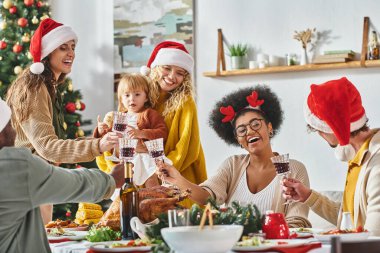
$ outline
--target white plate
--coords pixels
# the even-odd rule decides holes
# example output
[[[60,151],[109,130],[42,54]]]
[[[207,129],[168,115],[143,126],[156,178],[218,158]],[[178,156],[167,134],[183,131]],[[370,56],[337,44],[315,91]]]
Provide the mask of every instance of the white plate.
[[[259,251],[269,249],[274,247],[279,248],[284,248],[300,246],[309,243],[309,241],[308,240],[300,239],[285,239],[281,240],[265,240],[268,241],[268,244],[257,246],[237,246],[235,245],[232,249],[233,251],[238,252],[257,251]],[[277,244],[280,242],[285,242],[288,244]]]
[[[340,237],[341,241],[355,241],[364,240],[368,238],[370,234],[369,232],[361,232],[359,233],[355,233],[337,234],[331,234],[325,235],[316,233],[314,236],[316,239],[322,242],[330,242],[331,238],[334,237]]]
[[[297,238],[301,238],[313,236],[314,234],[323,232],[323,230],[322,229],[310,228],[291,228],[289,229],[291,234],[294,233],[298,234],[297,235]]]
[[[150,252],[152,247],[153,246],[141,246],[133,247],[113,248],[108,248],[106,247],[114,243],[116,243],[127,244],[129,241],[108,241],[110,242],[105,242],[95,243],[88,247],[94,252],[140,252],[138,251],[145,252]]]
[[[71,231],[69,232],[75,234],[73,235],[52,236],[47,236],[48,240],[59,240],[63,239],[76,240],[80,240],[85,239],[86,236],[88,232],[86,231]]]

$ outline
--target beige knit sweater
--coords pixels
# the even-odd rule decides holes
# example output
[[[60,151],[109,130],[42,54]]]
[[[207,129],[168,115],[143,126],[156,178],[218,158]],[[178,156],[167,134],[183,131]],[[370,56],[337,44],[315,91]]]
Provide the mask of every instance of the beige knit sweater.
[[[54,127],[52,123],[52,118],[53,112],[51,98],[46,87],[43,85],[38,91],[37,93],[31,92],[28,99],[29,117],[21,123],[17,121],[17,115],[12,114],[12,122],[17,134],[15,144],[16,147],[25,147],[31,149],[33,153],[37,154],[48,161],[55,163],[70,163],[87,162],[95,159],[96,156],[100,155],[99,146],[99,139],[91,138],[86,138],[71,140],[65,140],[59,139],[55,133]],[[18,105],[12,105],[15,107]]]

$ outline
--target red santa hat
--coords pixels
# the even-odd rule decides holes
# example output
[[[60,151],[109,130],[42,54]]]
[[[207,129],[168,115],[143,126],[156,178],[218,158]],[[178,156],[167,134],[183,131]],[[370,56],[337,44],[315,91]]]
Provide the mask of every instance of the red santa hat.
[[[3,130],[10,120],[11,116],[11,110],[9,106],[7,105],[5,101],[3,101],[0,97],[0,133]]]
[[[149,75],[150,69],[160,65],[172,65],[180,67],[184,69],[192,75],[194,63],[193,59],[186,49],[184,45],[180,43],[171,41],[163,41],[156,46],[153,51],[148,61],[147,66],[142,66],[139,71],[144,75]]]
[[[332,80],[319,85],[313,84],[311,86],[311,91],[307,99],[306,104],[304,109],[306,122],[312,127],[324,133],[334,133],[338,140],[340,145],[343,146],[349,144],[350,133],[361,128],[368,121],[362,103],[360,94],[356,88],[347,78],[344,77],[337,80]]]
[[[40,62],[53,51],[61,45],[71,40],[78,41],[77,36],[71,27],[62,24],[57,22],[50,18],[46,18],[41,22],[39,26],[34,33],[30,43],[30,52],[33,57],[33,63],[30,68],[31,72],[35,74],[39,74],[43,72],[45,66]]]

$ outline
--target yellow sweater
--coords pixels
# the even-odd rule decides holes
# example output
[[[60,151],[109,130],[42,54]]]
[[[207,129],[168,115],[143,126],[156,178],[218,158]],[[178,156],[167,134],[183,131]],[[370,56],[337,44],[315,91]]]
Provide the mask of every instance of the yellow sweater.
[[[197,115],[196,105],[194,99],[190,97],[187,101],[184,102],[183,106],[170,115],[165,116],[165,122],[168,129],[169,133],[165,146],[165,155],[173,162],[173,166],[179,170],[182,176],[183,176],[188,180],[196,184],[200,184],[207,179],[206,167],[204,155],[200,140],[200,136]],[[162,114],[165,104],[161,102],[155,109]],[[187,207],[191,206],[193,202],[189,200],[184,200],[181,204]]]

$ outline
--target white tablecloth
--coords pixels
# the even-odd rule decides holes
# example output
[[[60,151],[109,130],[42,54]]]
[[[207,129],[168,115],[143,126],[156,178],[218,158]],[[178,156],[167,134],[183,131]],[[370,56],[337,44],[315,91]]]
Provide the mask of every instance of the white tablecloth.
[[[92,244],[87,241],[72,241],[68,242],[64,242],[60,243],[50,244],[51,249],[53,253],[86,253],[90,244]],[[309,253],[330,253],[330,245],[324,244],[323,244],[321,248],[314,249],[308,252]],[[233,251],[229,252],[232,253],[232,252]]]

